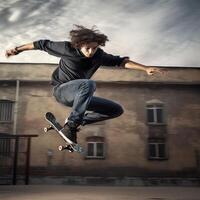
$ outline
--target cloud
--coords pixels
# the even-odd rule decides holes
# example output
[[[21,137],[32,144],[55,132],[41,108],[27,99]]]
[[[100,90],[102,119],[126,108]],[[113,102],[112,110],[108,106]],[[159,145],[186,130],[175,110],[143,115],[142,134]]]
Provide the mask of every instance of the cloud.
[[[95,24],[103,32],[108,35],[111,40],[104,49],[110,53],[121,55],[128,55],[134,60],[148,65],[181,66],[200,66],[200,60],[197,54],[200,50],[200,24],[199,20],[200,16],[200,1],[194,0],[175,0],[162,1],[154,0],[129,0],[125,1],[117,0],[113,1],[105,0],[100,1],[96,0],[91,1],[85,0],[40,0],[36,1],[32,0],[22,0],[14,1],[9,0],[1,3],[0,10],[0,27],[1,29],[0,42],[5,49],[28,42],[39,39],[47,38],[53,40],[63,40],[67,39],[68,33],[72,28],[74,24],[81,24],[90,27]],[[51,56],[43,52],[25,52],[8,60],[3,55],[2,50],[0,53],[0,61],[8,62],[58,62],[58,59]]]
[[[20,11],[20,10],[13,9],[13,11],[11,8],[12,12],[11,15],[8,19],[9,22],[13,22],[17,21],[17,20],[19,17],[21,12]]]

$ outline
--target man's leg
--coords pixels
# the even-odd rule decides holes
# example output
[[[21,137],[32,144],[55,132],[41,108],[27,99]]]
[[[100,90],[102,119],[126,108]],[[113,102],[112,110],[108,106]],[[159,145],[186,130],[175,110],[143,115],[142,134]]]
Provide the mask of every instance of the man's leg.
[[[96,86],[95,82],[91,80],[85,79],[76,79],[78,80],[73,80],[66,83],[64,83],[54,89],[54,96],[56,97],[57,101],[67,106],[68,106],[72,107],[72,111],[69,117],[68,118],[68,123],[75,126],[82,124],[82,122],[85,112],[86,111],[94,92],[95,92]]]
[[[123,113],[123,109],[120,105],[109,100],[104,99],[99,97],[94,97],[93,94],[96,88],[96,85],[94,81],[85,79],[80,79],[76,80],[70,81],[59,86],[55,88],[54,95],[56,97],[57,101],[67,106],[72,107],[72,111],[69,117],[68,116],[68,121],[65,127],[66,135],[72,140],[76,143],[76,137],[77,127],[80,125],[84,125],[117,117]],[[85,114],[86,110],[91,111],[90,113],[86,113]]]
[[[111,119],[120,116],[123,112],[123,108],[118,104],[114,102],[113,101],[98,97],[93,96],[91,99],[87,109],[87,111],[92,111],[90,112],[86,112],[83,118],[83,121],[82,125],[84,125],[94,123],[100,121]]]

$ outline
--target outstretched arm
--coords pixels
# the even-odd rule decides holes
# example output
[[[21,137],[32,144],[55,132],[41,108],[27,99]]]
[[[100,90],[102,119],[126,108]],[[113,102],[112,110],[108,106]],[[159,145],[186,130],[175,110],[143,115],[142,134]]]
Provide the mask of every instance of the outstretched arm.
[[[31,50],[35,49],[34,48],[33,42],[26,44],[16,47],[12,49],[6,50],[5,55],[7,57],[13,56],[18,54],[24,51]]]
[[[122,66],[129,69],[133,69],[145,71],[148,75],[154,75],[156,73],[164,74],[164,73],[163,69],[156,67],[149,67],[145,65],[138,63],[135,62],[128,59],[125,59],[123,63],[122,62]]]
[[[63,55],[67,55],[69,51],[70,45],[70,43],[66,41],[57,41],[43,40],[39,40],[37,41],[36,41],[16,47],[12,49],[7,50],[5,54],[7,57],[19,54],[20,53],[27,50],[41,50],[46,52],[51,55],[59,57],[62,57]]]

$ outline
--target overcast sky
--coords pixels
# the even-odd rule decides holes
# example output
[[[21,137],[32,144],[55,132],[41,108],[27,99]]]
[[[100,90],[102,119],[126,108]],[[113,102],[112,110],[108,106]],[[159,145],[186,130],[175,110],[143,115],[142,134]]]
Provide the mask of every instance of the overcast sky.
[[[17,0],[0,0],[0,62],[20,62],[57,63],[58,59],[44,52],[38,51],[34,51],[24,52],[17,56],[7,59],[4,55],[4,50],[10,48],[39,39],[48,39],[56,41],[63,40],[68,40],[68,32],[73,28],[73,24],[80,24],[89,27],[95,25],[105,34],[107,34],[110,40],[104,48],[104,50],[115,55],[128,56],[133,60],[147,65],[162,66],[177,66],[200,67],[200,0],[111,0]]]

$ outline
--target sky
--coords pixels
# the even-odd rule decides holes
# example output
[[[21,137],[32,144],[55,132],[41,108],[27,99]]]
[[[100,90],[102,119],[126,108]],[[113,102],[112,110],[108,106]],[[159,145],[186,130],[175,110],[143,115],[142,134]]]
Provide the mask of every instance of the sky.
[[[103,33],[107,35],[110,41],[106,44],[105,51],[114,55],[129,56],[131,60],[150,66],[171,66],[200,67],[200,0],[111,0],[16,0],[0,0],[0,62],[41,63],[58,63],[59,59],[39,50],[28,51],[12,57],[8,59],[4,56],[5,50],[10,48],[41,39],[49,39],[55,41],[69,40],[68,33],[72,29],[74,24],[79,24],[91,28],[94,24]]]

